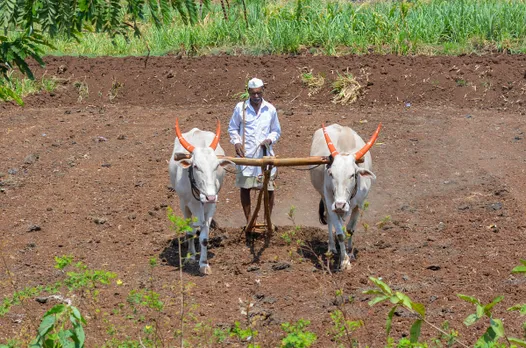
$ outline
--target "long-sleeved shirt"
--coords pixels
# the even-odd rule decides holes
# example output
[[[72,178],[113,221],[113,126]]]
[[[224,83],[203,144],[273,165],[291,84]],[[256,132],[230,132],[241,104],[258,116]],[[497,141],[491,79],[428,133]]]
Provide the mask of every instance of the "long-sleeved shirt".
[[[261,158],[263,155],[263,150],[260,145],[265,139],[270,139],[272,143],[270,147],[270,156],[274,155],[272,145],[276,143],[281,135],[281,129],[277,114],[276,108],[268,102],[263,99],[257,115],[249,100],[238,103],[235,108],[232,117],[230,121],[228,130],[232,144],[243,143],[243,131],[245,131],[245,140],[244,149],[246,158]],[[257,166],[238,166],[238,170],[242,170],[244,176],[257,176],[261,175],[261,168]],[[243,108],[245,108],[245,127],[243,127]],[[276,171],[274,167],[273,173]]]

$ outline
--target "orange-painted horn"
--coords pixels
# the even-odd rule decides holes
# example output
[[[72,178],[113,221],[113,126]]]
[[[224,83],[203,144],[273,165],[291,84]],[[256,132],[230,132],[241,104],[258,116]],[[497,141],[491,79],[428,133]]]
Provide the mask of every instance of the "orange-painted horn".
[[[214,138],[210,146],[213,150],[215,150],[219,142],[220,135],[221,129],[220,122],[218,118],[217,120],[216,133]]]
[[[336,149],[329,136],[324,124],[322,124],[323,131],[325,139],[326,142],[332,157],[334,157],[338,155],[339,153]]]
[[[186,141],[183,137],[180,130],[179,125],[178,118],[176,118],[175,127],[175,131],[180,143],[185,149],[191,153],[194,151],[195,147]]]
[[[357,161],[363,157],[370,149],[376,141],[380,131],[382,124],[380,123],[377,128],[373,135],[371,136],[370,141],[366,143],[362,149],[355,153],[355,160]]]

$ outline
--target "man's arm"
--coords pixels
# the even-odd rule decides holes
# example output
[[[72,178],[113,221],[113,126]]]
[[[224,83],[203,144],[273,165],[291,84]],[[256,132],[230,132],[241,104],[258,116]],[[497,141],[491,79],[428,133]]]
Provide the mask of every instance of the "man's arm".
[[[272,113],[270,128],[270,132],[268,136],[267,135],[267,139],[271,140],[272,144],[276,143],[279,139],[281,135],[281,128],[277,114],[277,111],[274,109]]]
[[[238,103],[234,109],[234,110],[233,114],[229,123],[228,132],[230,136],[230,142],[235,145],[235,144],[239,143],[240,144],[242,143],[242,139],[240,135],[241,129],[242,117],[241,119],[242,107],[242,103],[240,108]]]
[[[244,103],[239,103],[235,108],[229,124],[228,130],[230,137],[230,142],[234,145],[237,156],[244,157],[244,149],[242,143],[242,139],[240,135],[240,129],[242,122],[242,118],[241,116],[244,105]]]

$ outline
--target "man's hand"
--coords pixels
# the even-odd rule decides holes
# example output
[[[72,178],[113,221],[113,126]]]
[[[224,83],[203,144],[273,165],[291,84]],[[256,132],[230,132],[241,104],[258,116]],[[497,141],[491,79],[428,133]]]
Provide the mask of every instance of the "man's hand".
[[[262,147],[266,147],[271,145],[272,143],[273,142],[269,139],[265,139],[265,140],[261,142],[260,146]]]
[[[236,154],[240,157],[245,157],[245,155],[243,147],[241,143],[237,143],[235,144],[235,148]]]

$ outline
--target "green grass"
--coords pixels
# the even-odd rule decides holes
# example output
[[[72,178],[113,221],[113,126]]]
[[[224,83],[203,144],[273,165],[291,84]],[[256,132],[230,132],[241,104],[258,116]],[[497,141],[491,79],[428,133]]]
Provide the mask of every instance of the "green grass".
[[[17,76],[9,76],[9,80],[3,79],[5,78],[0,78],[0,84],[11,88],[16,94],[22,98],[32,94],[36,94],[42,92],[51,92],[55,90],[57,86],[57,82],[56,79],[43,77],[37,80],[31,80],[28,78],[21,78]],[[10,97],[6,100],[12,100]]]
[[[253,0],[247,2],[249,27],[245,23],[241,7],[233,2],[230,7],[228,20],[224,20],[219,5],[213,4],[210,12],[204,12],[197,25],[185,26],[178,15],[174,13],[171,22],[159,29],[145,23],[141,27],[145,40],[132,37],[127,42],[122,36],[113,41],[105,35],[86,33],[79,44],[73,40],[53,40],[56,50],[48,50],[47,54],[62,55],[105,56],[145,55],[147,51],[145,41],[147,41],[153,55],[164,55],[168,53],[191,55],[237,54],[271,54],[308,52],[329,55],[376,53],[413,54],[442,54],[483,53],[489,51],[504,51],[512,53],[526,53],[526,0],[419,0],[411,2],[378,1],[359,3],[318,0],[274,1]]]

